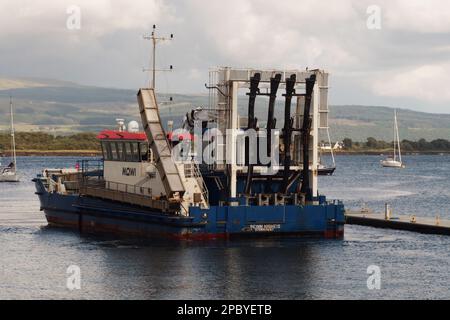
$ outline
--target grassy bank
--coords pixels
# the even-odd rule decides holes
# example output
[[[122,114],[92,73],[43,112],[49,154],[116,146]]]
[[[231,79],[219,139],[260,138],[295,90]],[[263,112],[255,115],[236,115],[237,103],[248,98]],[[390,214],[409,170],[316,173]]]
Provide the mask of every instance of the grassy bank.
[[[335,155],[385,155],[392,155],[394,150],[390,149],[392,150],[386,149],[388,150],[343,150],[337,151],[336,150]],[[442,151],[436,150],[422,150],[420,151],[411,151],[403,152],[402,150],[402,155],[431,155],[450,154],[450,150],[440,150]]]
[[[36,132],[16,132],[16,147],[18,154],[27,153],[34,153],[38,152],[53,153],[53,152],[60,153],[69,152],[73,153],[88,152],[99,152],[101,149],[95,133],[82,133],[60,136],[54,136],[48,133]],[[6,133],[0,133],[0,153],[6,153],[10,148],[10,135]]]
[[[53,150],[49,151],[41,150],[19,150],[21,151],[17,151],[17,156],[81,156],[92,157],[99,156],[101,155],[101,151],[93,150]],[[4,155],[9,155],[10,153],[8,152]]]
[[[365,142],[355,142],[348,138],[343,139],[343,143],[344,147],[341,153],[352,154],[393,154],[393,142],[388,142],[381,140],[377,140],[371,137]],[[400,144],[401,148],[403,154],[431,154],[450,153],[450,141],[443,139],[437,139],[430,141],[424,139],[420,139],[417,141],[402,140]]]
[[[46,156],[63,156],[67,155],[80,156],[96,156],[100,155],[101,149],[95,133],[80,133],[69,135],[65,135],[55,136],[47,133],[39,132],[16,132],[16,144],[17,154],[21,156],[35,155]],[[355,142],[347,138],[343,140],[344,148],[336,153],[339,154],[348,154],[387,155],[393,153],[392,142],[386,142],[372,138],[368,138],[366,142]],[[424,138],[417,141],[402,140],[401,145],[403,154],[433,154],[450,153],[450,141],[443,139],[439,139],[428,142]],[[10,154],[10,135],[7,133],[0,133],[0,155]]]

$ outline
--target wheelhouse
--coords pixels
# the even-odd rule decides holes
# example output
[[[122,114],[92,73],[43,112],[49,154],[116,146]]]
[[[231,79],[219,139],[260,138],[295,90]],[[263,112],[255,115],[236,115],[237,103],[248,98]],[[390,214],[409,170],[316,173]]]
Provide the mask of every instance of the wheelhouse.
[[[145,133],[139,132],[135,133],[123,131],[118,131],[104,130],[96,137],[100,140],[102,151],[104,161],[134,162],[141,162],[149,160],[149,147]]]

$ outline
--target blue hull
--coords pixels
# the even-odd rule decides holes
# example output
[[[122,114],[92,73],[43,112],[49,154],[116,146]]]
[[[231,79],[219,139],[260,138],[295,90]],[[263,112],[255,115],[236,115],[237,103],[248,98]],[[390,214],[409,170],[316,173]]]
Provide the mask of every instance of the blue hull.
[[[171,215],[145,208],[128,205],[100,199],[75,195],[64,195],[47,192],[40,179],[35,179],[37,194],[49,225],[74,228],[86,233],[107,233],[150,238],[155,237],[182,239],[196,239],[201,240],[233,237],[238,236],[276,236],[280,237],[295,236],[310,236],[328,238],[342,238],[344,233],[344,206],[340,203],[326,203],[325,199],[321,197],[321,204],[301,206],[292,205],[282,206],[212,206],[208,209],[202,209],[198,207],[191,207],[189,217]]]

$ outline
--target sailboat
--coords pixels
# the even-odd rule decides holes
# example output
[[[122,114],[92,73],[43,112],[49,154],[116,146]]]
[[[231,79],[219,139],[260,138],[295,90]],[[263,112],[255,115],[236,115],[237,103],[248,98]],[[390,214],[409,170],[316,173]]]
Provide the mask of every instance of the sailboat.
[[[2,167],[0,164],[0,182],[19,182],[19,178],[17,172],[17,162],[16,155],[15,136],[14,123],[13,112],[13,107],[12,98],[10,98],[10,116],[11,122],[10,126],[11,134],[11,144],[12,160],[9,165]]]
[[[381,164],[383,167],[400,168],[405,168],[405,166],[402,161],[401,150],[399,135],[397,117],[397,112],[395,109],[394,114],[394,141],[393,146],[394,144],[393,156],[392,158],[388,158],[384,160],[381,160]],[[397,155],[397,150],[398,152],[398,158]]]
[[[328,140],[328,145],[322,145],[319,149],[319,158],[318,171],[318,175],[324,176],[327,175],[329,176],[334,175],[333,174],[336,169],[336,164],[333,149],[336,147],[337,143],[333,148],[331,141],[329,130],[329,128],[326,128]],[[324,163],[323,164],[322,157],[322,152],[325,151],[329,151],[331,155],[332,162],[331,166]]]

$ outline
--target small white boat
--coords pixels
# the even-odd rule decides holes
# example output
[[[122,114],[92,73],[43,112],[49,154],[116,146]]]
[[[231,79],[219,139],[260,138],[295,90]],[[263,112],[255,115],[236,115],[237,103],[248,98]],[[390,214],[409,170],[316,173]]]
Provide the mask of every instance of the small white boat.
[[[333,147],[332,145],[328,126],[326,129],[328,140],[328,144],[322,144],[319,149],[319,158],[318,171],[318,175],[325,176],[329,176],[333,175],[336,169],[336,164],[333,150],[338,148],[338,143],[336,143]],[[322,160],[322,152],[326,152],[330,152],[330,153],[332,161],[332,165],[323,163]]]
[[[390,157],[384,160],[381,160],[381,164],[383,167],[398,168],[405,168],[405,164],[402,162],[401,149],[398,127],[397,118],[397,113],[395,110],[394,115],[394,146],[393,157]],[[398,152],[398,159],[397,156],[397,150]]]
[[[395,160],[391,158],[387,158],[386,160],[382,160],[381,163],[383,167],[401,168],[403,168],[405,167],[403,163],[400,161]]]
[[[9,167],[2,168],[0,174],[0,182],[19,182],[20,180],[18,176],[13,167],[12,168],[8,166]]]
[[[1,166],[1,163],[0,166],[0,182],[18,182],[20,181],[19,177],[17,173],[17,163],[16,154],[15,137],[13,113],[13,109],[12,98],[10,98],[10,106],[11,128],[11,144],[12,160],[8,166]]]

